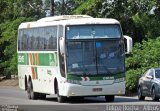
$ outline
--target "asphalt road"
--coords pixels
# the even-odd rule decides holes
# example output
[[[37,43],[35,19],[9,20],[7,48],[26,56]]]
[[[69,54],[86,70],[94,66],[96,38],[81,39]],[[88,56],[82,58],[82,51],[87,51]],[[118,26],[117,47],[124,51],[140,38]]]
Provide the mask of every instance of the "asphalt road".
[[[3,109],[9,108],[7,107],[11,108],[15,107],[17,110],[18,111],[45,111],[51,111],[49,110],[56,111],[104,111],[108,110],[113,111],[115,110],[120,111],[122,107],[120,106],[130,106],[128,107],[130,108],[124,111],[130,111],[129,109],[133,110],[137,110],[135,109],[131,109],[130,107],[135,108],[140,105],[142,107],[152,105],[157,106],[159,109],[154,109],[158,111],[160,110],[160,103],[160,102],[153,102],[150,98],[146,98],[145,101],[139,101],[137,98],[137,96],[133,97],[117,96],[116,97],[114,102],[112,103],[106,103],[104,97],[87,97],[83,99],[79,100],[74,99],[70,100],[69,100],[65,103],[58,103],[56,97],[53,95],[51,95],[47,96],[46,100],[29,100],[28,101],[26,92],[18,88],[0,87],[0,111],[6,111]],[[120,109],[115,109],[115,108],[119,108]],[[18,109],[22,109],[20,110],[18,110]],[[153,109],[152,106],[151,108]],[[136,107],[133,107],[134,106]],[[111,109],[108,109],[109,108]]]

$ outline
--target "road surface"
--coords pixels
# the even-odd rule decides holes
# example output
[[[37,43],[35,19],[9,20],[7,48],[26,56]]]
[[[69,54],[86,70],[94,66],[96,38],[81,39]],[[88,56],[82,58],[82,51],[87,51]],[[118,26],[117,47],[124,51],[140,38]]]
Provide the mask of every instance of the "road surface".
[[[21,109],[21,108],[25,110],[19,110],[22,111],[38,111],[43,110],[47,111],[50,109],[55,109],[52,111],[103,111],[107,110],[108,106],[110,109],[114,109],[115,111],[115,106],[120,106],[116,108],[119,108],[120,108],[125,105],[128,106],[137,106],[141,105],[142,106],[146,106],[153,105],[157,107],[157,105],[159,109],[156,109],[157,111],[160,110],[160,102],[153,102],[150,98],[146,98],[145,101],[139,101],[137,98],[137,96],[133,97],[117,96],[116,97],[114,102],[110,103],[106,103],[104,97],[87,97],[83,99],[79,100],[74,100],[76,99],[70,100],[69,100],[65,103],[58,103],[56,97],[53,95],[49,95],[46,100],[28,100],[27,97],[27,93],[24,91],[18,88],[12,87],[0,87],[0,104],[2,108],[0,108],[0,110],[1,111],[1,109],[5,109],[9,104],[9,108],[15,106]],[[111,107],[109,106],[114,106],[113,108]],[[117,109],[117,111],[121,110],[119,109]],[[126,110],[124,111],[128,111],[130,110]],[[133,110],[132,108],[131,110]],[[135,108],[134,110],[136,110]]]

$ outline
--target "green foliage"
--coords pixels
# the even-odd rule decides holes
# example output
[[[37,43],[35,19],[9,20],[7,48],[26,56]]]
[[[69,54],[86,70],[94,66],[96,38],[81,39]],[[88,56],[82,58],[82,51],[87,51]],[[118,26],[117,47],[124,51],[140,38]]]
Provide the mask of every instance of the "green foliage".
[[[43,8],[42,4],[43,5],[41,0],[0,0],[0,51],[1,49],[0,56],[0,74],[10,75],[11,74],[17,74],[17,56],[16,52],[17,48],[17,35],[18,27],[21,22],[28,21],[32,21],[42,17],[44,17],[45,14]]]
[[[80,5],[87,0],[54,0],[54,15],[62,15],[60,14],[64,15],[68,15],[73,14],[73,11]],[[45,9],[50,9],[50,1],[52,0],[45,0],[44,5],[45,3]]]
[[[156,39],[150,39],[147,41],[143,41],[142,44],[138,43],[135,44],[134,49],[131,56],[127,58],[126,62],[127,66],[125,66],[129,69],[136,69],[142,67],[151,67],[149,66],[155,67],[159,67],[160,58],[159,54],[160,56],[159,48],[160,50],[160,39],[158,38]]]
[[[17,39],[17,30],[20,23],[25,21],[29,21],[32,19],[22,17],[20,18],[19,18],[13,21],[8,21],[2,24],[0,24],[0,33],[1,31],[0,40],[0,46],[2,50],[1,49],[2,53],[1,51],[0,56],[1,54],[0,59],[0,73],[3,74],[9,75],[12,74],[17,74],[17,53],[16,55],[17,49],[17,41],[16,43]]]
[[[41,0],[0,0],[0,23],[2,23],[9,20],[14,20],[19,17],[31,17],[35,19],[37,19],[45,16],[45,15],[44,11],[42,7],[44,7],[41,5],[43,5]]]
[[[37,19],[45,16],[45,12],[42,7],[43,7],[43,5],[42,0],[13,0],[16,1],[12,4],[14,4],[13,11],[14,9],[14,16],[15,18],[20,17],[31,17],[35,19]]]
[[[13,8],[12,1],[8,0],[0,0],[0,23],[5,21],[6,20],[13,18],[14,15],[12,11],[13,11]]]
[[[142,70],[140,69],[136,69],[138,70],[128,70],[126,76],[126,92],[128,93],[135,92],[137,89],[138,82],[140,75],[141,77]]]
[[[89,15],[93,17],[97,17],[101,14],[99,14],[101,10],[102,4],[102,2],[105,0],[87,0],[81,4],[77,9],[72,12],[75,14],[84,14]]]

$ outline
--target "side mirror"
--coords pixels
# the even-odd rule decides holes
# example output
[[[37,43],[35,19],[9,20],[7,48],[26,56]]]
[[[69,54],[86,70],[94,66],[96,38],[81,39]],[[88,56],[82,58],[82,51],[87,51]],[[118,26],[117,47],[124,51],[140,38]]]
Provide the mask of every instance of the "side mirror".
[[[64,37],[60,37],[60,51],[61,55],[64,55],[65,49],[65,41]]]
[[[146,77],[149,79],[153,79],[153,77],[149,75]]]
[[[126,38],[126,44],[125,42],[126,46],[126,54],[128,54],[132,52],[133,44],[132,38],[128,36],[124,35],[125,40]]]

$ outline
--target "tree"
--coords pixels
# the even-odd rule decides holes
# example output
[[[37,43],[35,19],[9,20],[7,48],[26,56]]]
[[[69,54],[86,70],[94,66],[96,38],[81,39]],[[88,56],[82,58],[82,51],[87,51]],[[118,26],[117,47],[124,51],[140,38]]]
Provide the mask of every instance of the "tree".
[[[43,9],[43,4],[41,0],[0,0],[0,20],[1,20],[0,22],[4,22],[6,20],[13,20],[19,17],[34,17],[32,18],[37,19],[45,16],[45,11]]]
[[[68,15],[73,14],[73,12],[79,5],[85,1],[86,0],[56,0],[54,3],[54,15]],[[45,6],[45,10],[46,8],[48,10],[50,6],[51,2],[51,0],[45,0],[45,4],[44,2]]]
[[[82,4],[73,11],[74,14],[84,14],[89,15],[94,17],[98,17],[102,15],[100,15],[102,4],[103,6],[103,2],[106,0],[87,0],[84,2],[83,0]]]
[[[0,55],[1,55],[0,60],[0,71],[1,71],[0,73],[3,74],[8,75],[13,74],[17,74],[17,56],[16,52],[17,48],[17,30],[20,23],[24,21],[28,21],[32,19],[23,18],[25,17],[21,17],[15,20],[10,22],[11,21],[8,21],[2,24],[0,24],[0,30],[2,33],[1,32],[0,44],[1,50],[2,48]]]
[[[50,15],[53,16],[54,16],[54,0],[50,0]]]
[[[0,0],[0,50],[1,48],[0,57],[0,74],[10,75],[13,74],[17,74],[17,57],[16,53],[17,47],[16,49],[17,37],[17,33],[18,27],[21,22],[30,21],[32,21],[45,16],[44,12],[43,7],[42,1],[38,0]]]
[[[27,17],[32,17],[36,19],[40,18],[45,16],[45,10],[43,8],[43,2],[40,0],[14,0],[14,8],[15,12],[13,13],[15,13],[15,17],[22,17],[20,16]]]
[[[9,0],[0,0],[0,23],[5,22],[3,21],[10,19],[11,17],[12,19],[14,15],[11,10],[13,10],[13,6],[12,3],[14,3]]]

